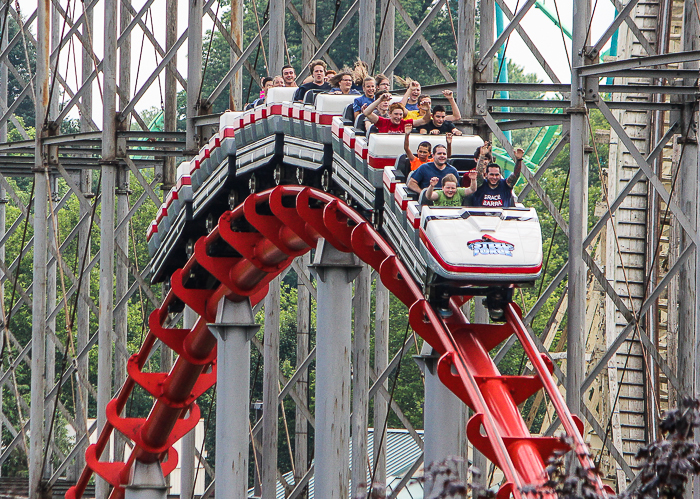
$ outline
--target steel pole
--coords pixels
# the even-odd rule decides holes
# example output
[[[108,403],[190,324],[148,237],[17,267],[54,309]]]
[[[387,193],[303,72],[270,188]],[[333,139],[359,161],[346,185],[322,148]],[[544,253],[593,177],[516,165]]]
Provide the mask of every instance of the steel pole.
[[[472,445],[472,457],[473,466],[481,472],[478,475],[473,477],[474,484],[486,488],[488,479],[488,463],[486,457]],[[488,324],[489,320],[488,311],[481,298],[473,298],[474,308],[474,323],[479,324]]]
[[[310,291],[300,278],[297,287],[297,344],[296,348],[297,370],[307,356],[309,352],[310,328],[310,312],[311,308]],[[297,407],[295,411],[295,437],[294,442],[295,484],[303,477],[308,467],[308,432],[309,424],[301,408]],[[309,395],[308,367],[297,382],[297,392],[302,400],[308,405]],[[302,272],[309,278],[308,267],[311,255],[307,253],[298,259],[301,267],[296,272]]]
[[[173,58],[169,64],[165,67],[165,93],[163,131],[170,132],[176,131],[177,127],[177,80],[176,76],[177,70],[177,58]],[[165,49],[167,53],[177,42],[177,33],[178,25],[177,20],[178,0],[166,0],[166,34]],[[164,160],[163,169],[163,178],[162,189],[167,193],[176,183],[176,158],[172,157],[168,157]]]
[[[475,3],[467,1],[459,1],[458,6],[457,24],[458,28],[457,35],[457,89],[455,99],[464,119],[473,119],[475,115],[474,84],[474,76],[475,32]]]
[[[43,151],[44,126],[48,112],[50,15],[49,0],[39,0],[37,8],[36,94],[36,127],[34,175],[35,188],[34,211],[34,236],[32,316],[31,395],[30,420],[29,475],[29,499],[35,499],[39,497],[44,445],[45,335],[47,322],[46,317],[47,266],[47,207],[48,185],[46,170],[48,166]]]
[[[439,358],[428,344],[424,343],[420,358],[416,359],[422,367],[425,378],[424,429],[424,461],[426,473],[426,481],[424,487],[426,497],[430,496],[432,490],[442,485],[433,481],[429,472],[431,466],[438,466],[452,458],[462,456],[463,452],[462,444],[466,437],[465,432],[466,424],[465,417],[466,407],[463,402],[446,387],[440,380],[437,374],[437,362]],[[461,467],[457,462],[457,470]],[[459,476],[462,481],[466,478]]]
[[[231,17],[231,35],[232,39],[241,52],[243,49],[243,25],[244,11],[243,0],[232,0],[230,13]],[[242,75],[242,69],[239,69],[234,75],[230,85],[229,109],[236,111],[243,110],[244,105],[242,93],[243,82]],[[230,51],[230,64],[233,67],[239,58],[232,48]]]
[[[199,149],[199,143],[194,119],[199,115],[200,105],[200,91],[202,83],[202,30],[203,0],[190,0],[188,15],[188,37],[187,42],[188,46],[187,85],[187,90],[186,151],[189,156],[196,155]]]
[[[377,278],[375,288],[376,303],[375,308],[375,335],[374,358],[374,372],[377,377],[387,368],[389,361],[389,309],[390,297],[389,290],[385,287],[380,278]],[[374,398],[373,405],[374,409],[373,416],[373,451],[374,483],[386,486],[386,433],[384,429],[388,413],[388,402],[379,392]],[[389,389],[385,380],[383,384],[384,389]]]
[[[590,12],[590,0],[574,0],[573,7],[572,63],[571,92],[570,186],[569,191],[569,255],[567,357],[566,401],[573,414],[581,414],[581,402],[580,389],[584,375],[585,319],[586,305],[586,267],[583,257],[583,242],[587,228],[588,188],[588,158],[586,152],[588,141],[587,115],[584,100],[584,80],[580,78],[576,69],[585,65],[584,49]]]
[[[375,59],[376,35],[375,31],[377,0],[360,0],[359,14],[359,56],[360,60],[365,61],[370,67]]]
[[[216,323],[208,326],[217,339],[216,446],[216,470],[215,497],[247,497],[248,479],[249,425],[250,344],[250,340],[258,329],[249,300],[237,303],[224,299],[218,305]],[[277,476],[273,472],[273,482],[276,486]],[[277,369],[275,369],[275,379],[277,379]]]
[[[196,428],[194,428],[183,437],[181,441],[180,462],[180,497],[186,499],[192,498],[195,490],[195,462],[196,458],[195,453],[196,437],[195,439]],[[191,329],[195,324],[197,317],[196,313],[186,305],[183,314],[183,328],[187,329]],[[221,366],[217,357],[217,369],[220,369]],[[247,414],[247,410],[243,414]]]
[[[371,271],[367,264],[362,264],[362,270],[355,281],[354,312],[353,361],[352,392],[352,474],[351,481],[352,497],[358,497],[366,495],[368,454],[367,445],[369,373],[370,323]]]
[[[316,35],[316,0],[302,0],[302,21],[310,31]],[[318,48],[310,37],[306,34],[306,30],[302,30],[302,64],[300,69],[306,67],[310,62],[312,57]]]
[[[396,9],[391,0],[380,0],[380,28],[382,31],[379,49],[379,66],[374,65],[375,73],[379,69],[388,67],[395,55],[395,21]],[[386,75],[390,80],[390,85],[393,85],[393,70]],[[373,68],[372,63],[369,68]]]
[[[276,277],[269,285],[269,290],[264,302],[265,316],[263,357],[264,361],[262,430],[261,461],[261,499],[275,499],[277,482],[277,458],[278,434],[279,356],[280,334],[279,320],[280,316],[280,278]]]
[[[340,252],[324,240],[320,239],[311,268],[317,278],[317,332],[315,434],[315,496],[327,499],[347,499],[349,495],[350,370],[352,281],[360,271],[355,255]]]
[[[115,191],[117,170],[116,149],[116,98],[117,68],[117,36],[118,0],[104,0],[104,41],[105,53],[103,61],[104,76],[103,81],[103,113],[101,185],[100,275],[99,304],[97,414],[98,432],[101,432],[106,423],[106,406],[111,397],[113,321],[114,254]],[[109,484],[100,478],[96,478],[96,499],[105,499],[109,491]],[[103,456],[109,456],[110,443],[106,444]]]
[[[8,66],[0,62],[0,108],[7,109],[8,86]],[[0,239],[4,238],[6,231],[6,199],[7,193],[5,187],[0,186]],[[0,123],[0,143],[7,142],[7,122]],[[4,51],[7,46],[8,37],[5,34],[0,41],[0,51]],[[2,279],[0,281],[0,303],[4,303],[5,291],[4,285]],[[6,254],[5,247],[3,243],[0,247],[0,261],[4,262]],[[0,414],[3,410],[3,390],[0,389]],[[3,326],[6,320],[5,311],[3,306],[0,311]],[[5,337],[4,332],[0,331],[0,348],[4,345]],[[0,435],[5,424],[0,421]],[[0,376],[5,374],[0,363]],[[0,278],[4,278],[5,276],[4,272],[0,271]],[[0,467],[0,477],[2,475]]]
[[[286,7],[285,0],[270,0],[269,7],[269,41],[268,62],[267,75],[271,77],[281,74],[282,67],[285,63],[285,17]]]

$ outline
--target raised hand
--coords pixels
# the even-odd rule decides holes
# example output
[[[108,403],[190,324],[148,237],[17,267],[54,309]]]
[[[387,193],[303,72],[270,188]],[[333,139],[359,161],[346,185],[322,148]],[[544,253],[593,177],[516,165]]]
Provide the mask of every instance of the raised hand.
[[[515,155],[515,159],[518,160],[522,160],[522,159],[524,156],[524,151],[522,148],[518,148],[514,151]]]
[[[443,90],[442,92],[445,97],[449,99],[450,98],[453,96],[453,91],[451,90]]]
[[[406,135],[410,134],[412,131],[413,125],[411,124],[405,124],[404,127],[404,131]]]
[[[432,177],[430,180],[430,185],[434,187],[435,186],[437,185],[439,181],[438,177]]]

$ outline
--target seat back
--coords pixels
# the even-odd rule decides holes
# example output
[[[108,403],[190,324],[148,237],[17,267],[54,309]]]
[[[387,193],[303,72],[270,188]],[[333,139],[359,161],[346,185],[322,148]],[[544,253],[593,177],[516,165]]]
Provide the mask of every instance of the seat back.
[[[426,194],[427,192],[427,188],[424,188],[419,195],[418,203],[422,206],[431,206],[433,205],[433,201],[428,198]]]
[[[407,177],[410,171],[410,162],[409,162],[406,154],[401,154],[397,159],[395,163],[395,168],[401,172]]]
[[[345,124],[347,125],[351,125],[353,124],[355,120],[354,115],[354,104],[352,103],[346,106],[343,113],[343,119]]]

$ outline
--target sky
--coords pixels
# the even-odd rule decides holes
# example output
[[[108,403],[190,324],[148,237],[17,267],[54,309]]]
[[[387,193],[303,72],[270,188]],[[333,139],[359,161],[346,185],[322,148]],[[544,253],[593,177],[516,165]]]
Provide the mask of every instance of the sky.
[[[521,25],[534,42],[561,81],[567,84],[570,80],[570,73],[566,55],[570,48],[570,42],[567,37],[565,50],[560,29],[551,22],[540,9],[533,7],[522,20]],[[154,49],[148,40],[143,41],[142,31],[137,27],[132,33],[132,95],[140,88],[160,59],[156,57]],[[535,73],[544,82],[551,81],[524,43],[518,34],[514,31],[508,44],[506,57],[525,68],[525,73]],[[593,0],[595,10],[591,31],[591,36],[594,43],[614,18],[614,8],[609,0]],[[151,8],[154,14],[146,19],[146,24],[152,27],[156,37],[164,48],[165,30],[165,0],[155,0]],[[570,31],[572,27],[572,0],[557,0],[556,5],[564,27]],[[161,92],[156,85],[137,104],[136,109],[141,110],[155,106],[160,108]],[[69,46],[68,50],[62,50],[60,65],[62,74],[68,68],[72,68],[80,57],[80,52],[77,48]],[[181,35],[187,24],[187,1],[180,0],[178,10],[178,36]],[[178,68],[184,79],[187,75],[186,41],[178,53]],[[96,28],[92,38],[96,53],[102,58],[103,37],[102,32]],[[103,21],[103,2],[100,2],[95,10],[95,27],[101,26]],[[73,10],[73,18],[80,17],[84,3],[72,1],[70,5]],[[525,2],[523,0],[505,0],[512,12]],[[553,14],[555,10],[555,0],[540,0]],[[67,79],[74,89],[76,73],[74,69],[69,69]],[[138,11],[146,0],[132,0],[132,5]],[[95,106],[95,122],[101,123],[100,106]],[[212,23],[209,17],[204,17],[204,29],[211,29]],[[94,98],[99,100],[99,88],[94,84]],[[31,0],[22,0],[21,4],[28,4]],[[61,4],[67,4],[69,0],[61,0]],[[70,116],[77,117],[77,110]],[[162,89],[163,81],[161,77],[160,82]]]

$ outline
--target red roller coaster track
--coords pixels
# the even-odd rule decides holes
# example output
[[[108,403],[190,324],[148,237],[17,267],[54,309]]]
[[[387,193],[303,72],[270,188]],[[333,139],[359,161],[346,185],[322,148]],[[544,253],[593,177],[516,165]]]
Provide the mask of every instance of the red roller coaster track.
[[[65,496],[70,499],[81,499],[93,471],[113,486],[112,498],[122,498],[133,460],[151,463],[161,461],[164,475],[176,466],[177,456],[171,445],[195,426],[200,412],[194,400],[216,382],[216,341],[207,328],[207,323],[215,322],[217,304],[223,298],[238,302],[249,297],[254,305],[265,296],[269,282],[291,264],[293,259],[315,247],[319,238],[324,238],[341,251],[352,252],[376,270],[387,288],[409,308],[409,321],[414,330],[440,354],[438,373],[441,381],[475,412],[466,427],[469,440],[504,472],[505,481],[498,494],[499,498],[520,497],[523,486],[543,483],[545,463],[555,450],[570,448],[560,438],[531,436],[520,414],[517,405],[543,387],[550,399],[581,463],[601,493],[605,493],[581,434],[580,421],[571,415],[551,375],[552,364],[536,348],[521,320],[520,310],[512,303],[506,310],[506,323],[499,325],[468,324],[454,297],[451,302],[453,313],[448,319],[441,318],[424,298],[419,284],[415,282],[392,248],[368,221],[338,198],[322,191],[302,186],[280,186],[271,190],[250,195],[242,204],[222,215],[212,232],[199,239],[187,264],[171,276],[171,288],[162,306],[150,315],[150,331],[139,352],[132,356],[128,364],[128,379],[107,409],[107,423],[96,441],[86,452],[87,465],[78,482]],[[501,376],[488,352],[511,334],[516,334],[537,374],[531,376]],[[157,338],[179,355],[170,373],[144,373],[142,369]],[[114,428],[134,441],[134,450],[126,463],[98,461]],[[121,415],[135,383],[155,397],[154,405],[147,419],[126,418]],[[165,328],[170,306],[180,299],[200,316],[192,329]],[[189,275],[204,269],[221,284],[212,289],[197,289]],[[224,243],[229,245],[240,257],[210,256],[209,248]],[[249,232],[237,231],[232,223],[244,219],[256,230]]]

